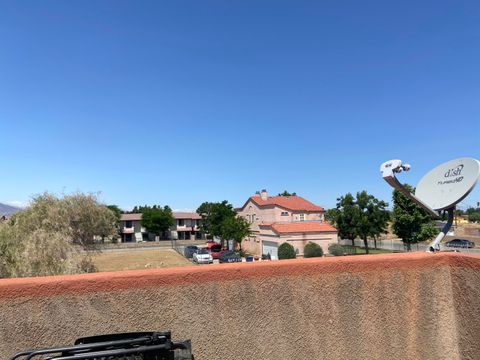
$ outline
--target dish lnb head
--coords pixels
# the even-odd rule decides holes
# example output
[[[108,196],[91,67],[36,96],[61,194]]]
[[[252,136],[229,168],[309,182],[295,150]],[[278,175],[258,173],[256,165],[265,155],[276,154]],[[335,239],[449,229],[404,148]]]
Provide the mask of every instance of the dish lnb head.
[[[382,173],[383,177],[392,176],[394,172],[395,173],[399,173],[403,171],[409,171],[411,167],[410,164],[403,164],[401,160],[394,159],[383,163],[381,166],[380,170]]]

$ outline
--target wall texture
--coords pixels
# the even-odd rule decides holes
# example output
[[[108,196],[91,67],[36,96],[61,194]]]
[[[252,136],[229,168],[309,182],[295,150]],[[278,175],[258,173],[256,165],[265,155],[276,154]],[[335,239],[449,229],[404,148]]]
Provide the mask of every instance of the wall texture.
[[[17,351],[30,348],[69,344],[77,337],[103,333],[144,330],[172,330],[174,339],[192,339],[195,359],[478,359],[480,326],[480,259],[453,253],[421,254],[417,253],[289,260],[285,261],[197,266],[181,268],[22,279],[0,280],[0,358],[5,359]]]

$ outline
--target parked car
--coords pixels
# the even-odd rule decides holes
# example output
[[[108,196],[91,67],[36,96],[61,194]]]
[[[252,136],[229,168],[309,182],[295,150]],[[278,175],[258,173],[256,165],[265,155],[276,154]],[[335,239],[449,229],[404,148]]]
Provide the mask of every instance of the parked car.
[[[221,245],[215,242],[207,242],[207,249],[214,259],[218,259],[219,256],[222,252],[223,251]]]
[[[204,248],[199,248],[198,251],[193,254],[192,259],[194,263],[203,264],[207,263],[205,264],[213,263],[213,258],[209,251],[208,250]]]
[[[475,247],[475,243],[472,241],[465,239],[454,239],[445,243],[446,248],[447,247],[458,248],[473,248]]]
[[[194,253],[198,252],[198,248],[199,249],[196,245],[187,245],[189,246],[185,246],[184,251],[184,256],[188,259],[192,258]]]
[[[242,260],[240,256],[237,252],[229,250],[225,250],[227,251],[223,251],[219,256],[219,262],[222,263],[227,263],[242,262]]]

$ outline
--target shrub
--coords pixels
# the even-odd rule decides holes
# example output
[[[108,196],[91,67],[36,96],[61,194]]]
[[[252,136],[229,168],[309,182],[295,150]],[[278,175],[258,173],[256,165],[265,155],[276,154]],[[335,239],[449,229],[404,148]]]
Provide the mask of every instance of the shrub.
[[[342,245],[338,244],[330,244],[328,248],[329,254],[336,256],[343,256],[345,252],[345,251]]]
[[[88,272],[96,271],[90,256],[97,237],[107,238],[115,235],[117,222],[114,213],[105,206],[99,203],[95,195],[81,193],[59,197],[46,193],[33,198],[28,208],[13,215],[11,219],[0,224],[0,277],[22,277],[55,275]]]
[[[312,242],[310,242],[305,246],[304,251],[304,256],[305,258],[318,257],[322,257],[323,255],[323,251],[321,247],[321,246],[316,243]]]
[[[283,259],[292,259],[296,258],[296,254],[295,250],[293,246],[287,243],[284,243],[280,245],[278,249],[278,257],[280,260]]]

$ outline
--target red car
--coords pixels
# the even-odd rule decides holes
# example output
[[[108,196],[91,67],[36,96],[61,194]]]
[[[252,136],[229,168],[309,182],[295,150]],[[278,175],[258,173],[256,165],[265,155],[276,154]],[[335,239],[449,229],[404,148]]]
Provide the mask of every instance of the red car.
[[[213,242],[207,242],[207,249],[210,253],[214,259],[218,259],[220,254],[224,251],[226,250],[222,249],[221,245],[217,243],[212,241]]]

